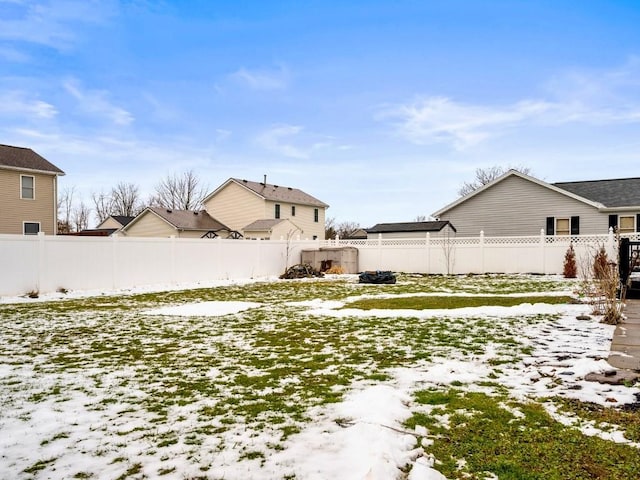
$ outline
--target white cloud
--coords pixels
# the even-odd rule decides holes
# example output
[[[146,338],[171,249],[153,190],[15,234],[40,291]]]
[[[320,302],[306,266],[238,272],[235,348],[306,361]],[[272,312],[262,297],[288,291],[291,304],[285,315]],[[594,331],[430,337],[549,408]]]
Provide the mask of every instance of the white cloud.
[[[58,111],[52,104],[36,99],[29,98],[25,92],[17,91],[11,91],[0,95],[0,113],[9,114],[20,117],[47,119],[53,118],[57,115]]]
[[[549,99],[528,99],[505,105],[477,104],[462,103],[443,96],[421,97],[409,103],[385,107],[377,116],[378,120],[391,120],[401,136],[416,144],[449,143],[459,150],[475,145],[492,137],[503,135],[510,129],[531,126],[556,126],[572,123],[603,125],[640,122],[640,59],[634,57],[620,69],[603,72],[590,73],[570,72],[554,78],[547,87]]]
[[[232,79],[254,90],[278,90],[285,89],[288,85],[290,81],[290,74],[287,68],[281,66],[277,69],[271,70],[249,70],[243,67],[230,75]]]
[[[108,92],[97,90],[83,90],[76,80],[66,80],[63,85],[66,91],[74,97],[78,102],[80,109],[90,114],[105,117],[116,125],[125,126],[131,124],[134,120],[133,114],[124,109],[114,105],[107,100]]]
[[[8,61],[12,62],[21,63],[25,63],[30,60],[30,57],[26,54],[17,49],[6,46],[0,46],[0,57]]]
[[[289,142],[283,141],[299,134],[304,128],[300,126],[288,125],[280,125],[271,128],[258,136],[257,141],[262,147],[288,157],[302,159],[308,158],[309,153],[293,145]]]
[[[92,24],[99,23],[114,15],[117,8],[116,2],[109,0],[61,0],[39,1],[34,0],[14,1],[0,0],[0,4],[4,3],[8,13],[0,21],[0,39],[33,43],[47,46],[58,49],[66,49],[76,42],[78,38],[75,29],[78,24]]]

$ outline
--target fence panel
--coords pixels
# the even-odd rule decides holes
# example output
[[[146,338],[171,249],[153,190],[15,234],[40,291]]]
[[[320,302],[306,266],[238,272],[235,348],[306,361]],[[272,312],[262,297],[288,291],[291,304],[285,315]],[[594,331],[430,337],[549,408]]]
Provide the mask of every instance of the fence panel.
[[[562,274],[564,256],[570,244],[574,245],[580,271],[590,271],[590,261],[599,247],[604,246],[612,259],[618,258],[614,234],[567,237],[546,236],[542,234],[534,237],[487,237],[447,238],[351,240],[327,241],[263,241],[208,239],[153,238],[0,235],[0,296],[23,295],[31,291],[50,292],[60,288],[71,290],[121,289],[144,285],[171,285],[228,279],[246,279],[280,275],[286,267],[299,262],[301,250],[318,248],[322,246],[355,246],[359,252],[359,270],[388,270],[403,272],[445,274],[488,273],[525,273]]]

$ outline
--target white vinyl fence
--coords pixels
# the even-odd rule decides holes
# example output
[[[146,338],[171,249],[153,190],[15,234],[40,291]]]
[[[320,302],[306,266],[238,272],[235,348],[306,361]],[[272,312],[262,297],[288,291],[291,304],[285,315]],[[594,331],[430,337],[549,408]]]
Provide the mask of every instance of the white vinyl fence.
[[[561,274],[563,270],[564,256],[572,243],[576,254],[579,272],[582,264],[589,271],[595,254],[600,247],[604,245],[608,255],[614,262],[617,258],[617,241],[614,234],[573,236],[546,236],[543,231],[537,236],[505,237],[485,237],[482,233],[477,237],[432,237],[428,234],[422,239],[390,239],[348,240],[328,241],[326,246],[351,246],[359,249],[359,270],[388,270],[399,272],[442,274],[523,273],[548,274]]]
[[[300,262],[300,250],[342,246],[356,247],[359,252],[359,270],[388,270],[399,272],[443,274],[521,273],[562,274],[564,255],[572,242],[579,261],[588,265],[599,247],[604,245],[611,259],[617,259],[616,240],[614,234],[567,237],[541,235],[531,237],[490,237],[446,238],[398,239],[316,241],[266,241],[203,239],[109,237],[0,235],[0,296],[24,295],[30,292],[48,293],[58,290],[114,290],[146,285],[175,285],[219,280],[260,278],[282,274],[286,266]]]
[[[318,248],[318,241],[303,241],[297,242],[201,239],[108,237],[68,236],[40,236],[0,235],[0,296],[24,295],[33,291],[44,293],[60,289],[73,290],[114,290],[146,285],[173,285],[220,280],[257,278],[278,275],[284,271],[285,265],[299,262],[301,249]]]

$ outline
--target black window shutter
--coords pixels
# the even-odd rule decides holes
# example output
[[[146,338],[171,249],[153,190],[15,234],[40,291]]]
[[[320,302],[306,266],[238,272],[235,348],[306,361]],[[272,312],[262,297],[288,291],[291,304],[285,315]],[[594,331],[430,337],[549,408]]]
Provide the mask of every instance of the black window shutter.
[[[640,232],[640,214],[636,214],[636,232]]]
[[[553,217],[547,217],[546,220],[546,235],[555,235],[555,218]]]
[[[580,217],[578,216],[572,216],[570,222],[570,231],[571,235],[579,235],[580,233],[580,228],[579,223]]]
[[[618,224],[618,215],[613,214],[615,215],[609,215],[609,228],[616,228]]]

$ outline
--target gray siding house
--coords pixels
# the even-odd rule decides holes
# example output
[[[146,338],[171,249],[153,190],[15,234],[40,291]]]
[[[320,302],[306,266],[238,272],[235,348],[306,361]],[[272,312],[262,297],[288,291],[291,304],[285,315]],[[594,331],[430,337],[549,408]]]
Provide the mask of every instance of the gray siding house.
[[[556,183],[550,184],[512,169],[500,177],[432,214],[434,218],[451,222],[455,225],[459,236],[477,236],[482,231],[487,236],[528,236],[540,234],[541,230],[550,235],[604,234],[612,227],[617,228],[622,234],[640,232],[640,178],[634,178]]]

